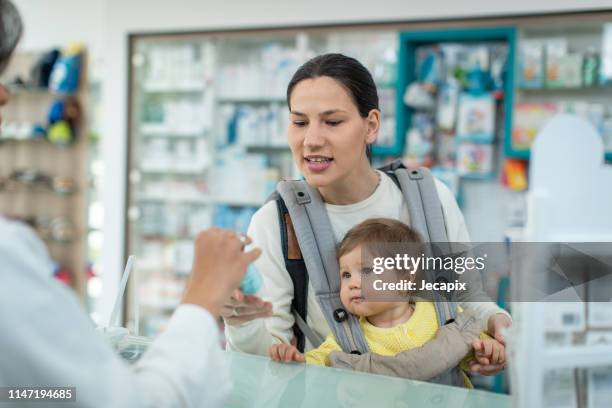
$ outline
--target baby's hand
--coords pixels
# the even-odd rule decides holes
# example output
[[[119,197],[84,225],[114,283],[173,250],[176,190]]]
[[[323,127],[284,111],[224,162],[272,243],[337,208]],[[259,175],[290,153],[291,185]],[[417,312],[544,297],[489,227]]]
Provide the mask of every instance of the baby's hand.
[[[478,339],[474,339],[473,346],[475,353],[475,357],[479,364],[486,365],[501,364],[505,364],[505,345],[494,339],[486,339],[482,340]]]
[[[283,344],[276,344],[270,347],[269,351],[269,355],[272,360],[280,362],[291,362],[293,361],[303,363],[305,362],[305,358],[303,354],[299,352],[295,346],[287,344],[281,343]]]

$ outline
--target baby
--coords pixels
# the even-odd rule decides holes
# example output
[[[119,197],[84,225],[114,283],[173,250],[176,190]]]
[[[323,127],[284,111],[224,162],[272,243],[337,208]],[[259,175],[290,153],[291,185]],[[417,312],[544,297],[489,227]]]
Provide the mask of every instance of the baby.
[[[387,356],[393,356],[404,351],[421,347],[435,337],[439,327],[434,303],[423,299],[407,299],[403,301],[364,301],[362,290],[362,248],[369,244],[402,243],[421,243],[418,234],[401,222],[389,219],[368,219],[352,228],[346,235],[340,244],[337,252],[340,268],[340,299],[347,311],[359,317],[360,325],[371,353]],[[320,346],[302,355],[294,345],[280,344],[270,346],[269,355],[274,361],[293,361],[321,365],[330,365],[329,357],[331,352],[342,350],[331,333]],[[475,358],[482,364],[499,364],[505,361],[505,347],[500,343],[481,332],[480,339],[473,338],[472,346],[476,352]],[[467,370],[467,362],[475,357],[470,353],[460,364],[462,369]],[[467,387],[472,387],[465,375],[464,382]],[[404,279],[413,279],[414,275],[405,274]],[[399,277],[405,272],[396,271]]]

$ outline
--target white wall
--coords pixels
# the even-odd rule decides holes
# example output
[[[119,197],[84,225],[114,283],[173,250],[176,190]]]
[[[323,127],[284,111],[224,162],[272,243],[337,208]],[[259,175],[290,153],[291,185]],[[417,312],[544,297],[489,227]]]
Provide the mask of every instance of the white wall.
[[[26,24],[26,34],[21,48],[38,48],[61,44],[76,40],[84,41],[91,50],[98,64],[104,64],[102,91],[104,107],[103,154],[106,162],[104,199],[105,211],[105,245],[103,257],[105,309],[109,311],[123,265],[125,180],[126,164],[127,35],[134,32],[207,30],[227,28],[281,26],[399,20],[432,20],[446,18],[468,18],[473,17],[603,9],[611,9],[610,0],[517,0],[504,2],[485,0],[440,0],[418,1],[395,0],[335,2],[327,0],[291,1],[269,0],[233,0],[222,2],[207,0],[54,0],[13,0],[21,10]]]
[[[12,0],[20,10],[25,24],[25,32],[20,44],[20,49],[37,50],[58,46],[62,46],[68,43],[77,41],[85,43],[90,51],[98,55],[102,53],[103,35],[106,25],[106,0],[55,0],[51,2],[43,0]]]

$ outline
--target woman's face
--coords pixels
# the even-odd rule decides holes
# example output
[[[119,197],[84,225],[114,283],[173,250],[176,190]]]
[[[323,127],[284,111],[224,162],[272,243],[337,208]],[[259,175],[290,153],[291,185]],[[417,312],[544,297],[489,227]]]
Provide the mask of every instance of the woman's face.
[[[324,76],[313,79],[302,80],[294,87],[290,97],[290,118],[288,132],[288,140],[295,162],[310,185],[317,187],[324,187],[343,179],[360,166],[367,165],[366,145],[374,142],[377,135],[380,117],[378,110],[372,110],[368,118],[361,117],[357,107],[349,93],[341,84],[331,77]]]

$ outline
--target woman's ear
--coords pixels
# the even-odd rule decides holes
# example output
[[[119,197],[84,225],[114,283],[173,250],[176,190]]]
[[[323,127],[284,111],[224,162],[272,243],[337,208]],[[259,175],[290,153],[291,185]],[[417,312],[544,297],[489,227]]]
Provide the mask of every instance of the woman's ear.
[[[377,138],[380,127],[381,113],[378,109],[371,109],[366,119],[367,125],[366,143],[371,144],[375,142]]]

